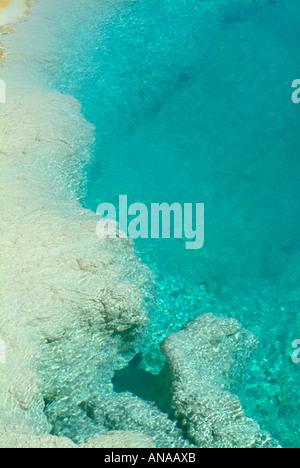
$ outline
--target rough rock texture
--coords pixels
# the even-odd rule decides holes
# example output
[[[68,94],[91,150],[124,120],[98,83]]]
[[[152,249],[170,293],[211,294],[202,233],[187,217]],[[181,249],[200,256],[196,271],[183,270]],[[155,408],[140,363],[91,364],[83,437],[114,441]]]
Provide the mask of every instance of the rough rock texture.
[[[80,446],[80,448],[154,448],[153,440],[149,437],[135,432],[129,431],[112,431],[105,435],[91,438],[92,439],[87,439],[85,443]]]
[[[70,439],[63,437],[58,437],[44,434],[40,435],[24,434],[22,432],[18,432],[3,430],[1,434],[0,448],[63,448],[67,449],[82,448],[151,448],[155,447],[151,438],[135,432],[127,431],[113,431],[102,436],[98,436],[85,440],[87,441],[79,446],[73,443]]]
[[[104,431],[115,429],[122,430],[130,430],[148,435],[154,442],[157,447],[166,448],[194,447],[194,444],[189,441],[181,429],[177,427],[177,421],[169,418],[168,414],[161,411],[152,403],[144,400],[128,392],[118,393],[112,392],[109,394],[99,396],[92,401],[86,402],[85,407],[85,411],[89,413],[96,425]]]
[[[142,292],[148,273],[136,256],[131,242],[125,239],[99,240],[96,233],[97,216],[81,207],[75,196],[80,192],[82,169],[88,158],[88,149],[93,140],[93,128],[81,117],[79,104],[72,98],[54,93],[23,93],[16,87],[14,96],[5,107],[1,107],[1,158],[0,163],[1,193],[1,258],[0,262],[2,307],[0,320],[1,338],[6,344],[6,364],[1,365],[1,383],[0,416],[3,424],[21,423],[38,432],[48,432],[50,427],[43,413],[42,386],[44,395],[57,399],[76,390],[79,401],[94,391],[90,387],[102,378],[98,368],[109,369],[109,378],[114,371],[113,359],[116,359],[115,368],[126,365],[135,335],[146,319],[142,306]],[[81,374],[82,389],[75,384]]]
[[[235,379],[240,379],[244,364],[255,344],[254,336],[246,331],[235,319],[218,318],[210,314],[204,314],[190,323],[180,332],[169,336],[162,344],[161,349],[167,360],[167,365],[162,376],[171,382],[172,407],[175,418],[179,420],[187,435],[198,447],[233,448],[247,448],[264,446],[270,446],[269,436],[262,434],[257,423],[246,417],[238,397],[231,392],[230,388]]]
[[[31,76],[21,47],[5,63],[0,76],[7,82],[7,104],[1,105],[0,162],[0,214],[1,222],[0,245],[1,306],[0,325],[0,338],[6,345],[6,363],[0,365],[0,437],[2,444],[15,437],[19,444],[59,444],[57,440],[45,435],[52,430],[44,412],[45,400],[59,404],[67,394],[72,402],[72,411],[80,401],[95,393],[99,383],[108,384],[114,370],[126,365],[131,356],[133,342],[147,318],[142,306],[143,291],[149,273],[136,256],[132,242],[126,239],[100,240],[96,234],[96,225],[100,217],[81,207],[79,199],[83,192],[84,169],[90,157],[94,136],[94,128],[81,116],[81,105],[73,98],[50,90],[41,85],[37,76]],[[45,60],[33,51],[28,63]],[[21,46],[24,40],[22,36],[15,41]],[[24,53],[30,56],[30,48]]]

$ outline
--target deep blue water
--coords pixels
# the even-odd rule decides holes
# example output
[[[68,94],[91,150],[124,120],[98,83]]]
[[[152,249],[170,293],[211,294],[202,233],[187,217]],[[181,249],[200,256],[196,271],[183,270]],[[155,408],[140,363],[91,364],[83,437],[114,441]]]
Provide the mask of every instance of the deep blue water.
[[[247,412],[285,446],[300,446],[300,367],[291,362],[292,340],[300,339],[299,282],[300,234],[299,191],[300,107],[291,102],[291,82],[299,76],[300,4],[290,0],[263,2],[205,2],[193,0],[140,0],[101,3],[91,2],[91,11],[83,15],[74,42],[73,51],[63,63],[59,88],[82,101],[84,116],[96,125],[97,137],[84,206],[95,210],[100,202],[118,203],[119,194],[127,194],[129,203],[142,202],[148,205],[156,202],[205,203],[205,247],[198,251],[185,250],[183,240],[136,240],[136,248],[143,261],[155,272],[154,299],[148,306],[150,322],[141,366],[157,374],[163,362],[157,347],[166,335],[181,328],[186,322],[207,311],[236,318],[260,338],[260,347],[243,384],[237,389]],[[78,45],[85,57],[75,52]]]

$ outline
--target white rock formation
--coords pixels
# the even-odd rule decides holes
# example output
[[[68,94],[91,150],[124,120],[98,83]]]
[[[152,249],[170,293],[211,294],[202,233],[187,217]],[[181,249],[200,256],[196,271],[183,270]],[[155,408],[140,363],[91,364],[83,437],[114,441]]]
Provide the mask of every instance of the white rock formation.
[[[96,225],[99,218],[93,213],[82,208],[78,199],[82,194],[85,167],[90,157],[94,136],[94,128],[81,116],[81,106],[74,98],[51,91],[39,83],[37,73],[30,77],[30,67],[46,59],[30,49],[30,42],[23,44],[30,27],[30,21],[11,37],[9,47],[16,45],[1,70],[1,77],[7,84],[7,104],[1,105],[0,170],[0,216],[1,220],[0,259],[1,294],[0,337],[6,348],[5,363],[0,364],[0,439],[3,446],[73,446],[72,442],[47,435],[51,429],[44,413],[43,393],[47,390],[47,383],[41,379],[42,370],[52,378],[51,389],[57,388],[55,378],[59,381],[60,388],[70,393],[83,368],[86,379],[82,392],[86,391],[96,375],[104,354],[107,368],[116,359],[116,367],[127,363],[124,349],[122,336],[133,338],[138,328],[145,323],[146,318],[142,308],[142,291],[148,272],[137,258],[131,241],[126,239],[100,240],[96,234]],[[70,341],[73,354],[68,356]],[[56,345],[60,351],[52,352]],[[107,345],[103,351],[103,339]],[[114,447],[118,444],[114,435]]]
[[[168,336],[160,346],[167,359],[167,365],[161,376],[171,383],[172,406],[175,418],[179,420],[190,440],[194,442],[198,447],[207,448],[246,448],[269,447],[277,444],[271,441],[270,435],[262,433],[257,423],[246,416],[238,397],[231,390],[231,386],[240,379],[243,373],[245,364],[251,353],[256,343],[255,336],[243,329],[240,323],[233,319],[217,317],[211,314],[204,314],[188,324],[179,332]]]
[[[153,440],[149,437],[135,432],[127,431],[113,431],[101,436],[97,436],[89,439],[83,444],[79,446],[73,443],[70,439],[63,437],[58,437],[50,435],[31,435],[27,433],[8,431],[1,431],[1,437],[0,448],[63,448],[68,449],[89,448],[154,448]]]

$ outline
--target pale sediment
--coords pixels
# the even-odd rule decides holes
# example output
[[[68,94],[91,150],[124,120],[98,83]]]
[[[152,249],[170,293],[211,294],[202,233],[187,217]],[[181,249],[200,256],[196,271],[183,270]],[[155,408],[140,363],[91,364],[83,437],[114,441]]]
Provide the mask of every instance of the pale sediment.
[[[14,23],[20,19],[24,15],[27,10],[29,1],[27,0],[0,0],[0,27],[6,26],[10,24]]]
[[[85,443],[77,445],[67,438],[63,437],[58,437],[46,434],[34,435],[6,430],[1,431],[1,444],[3,447],[14,448],[56,448],[75,449],[81,448],[85,449],[94,448],[151,448],[155,447],[151,438],[139,433],[128,431],[113,431],[101,436],[96,436],[90,439],[87,439]]]
[[[30,0],[0,0],[0,61],[4,59],[7,52],[4,47],[2,39],[5,34],[12,32],[13,23],[14,24],[23,18],[29,10],[29,6]]]
[[[71,97],[49,92],[22,90],[10,80],[6,80],[11,88],[11,96],[6,105],[1,108],[1,267],[1,338],[6,344],[6,364],[1,365],[1,398],[0,402],[1,424],[6,428],[6,438],[1,438],[2,443],[16,432],[38,435],[47,434],[51,428],[44,413],[44,395],[49,390],[46,379],[39,378],[38,370],[48,355],[47,370],[50,377],[52,396],[59,398],[61,393],[70,395],[75,387],[79,372],[87,376],[77,397],[84,399],[89,386],[96,380],[99,367],[111,368],[110,373],[120,366],[125,365],[132,350],[122,344],[122,336],[133,337],[140,326],[144,324],[145,318],[141,305],[141,287],[146,277],[145,270],[136,257],[131,243],[126,240],[98,240],[95,230],[97,220],[96,215],[82,208],[76,198],[79,193],[83,167],[89,157],[89,147],[93,140],[93,127],[82,118],[78,102]]]
[[[89,158],[95,130],[81,115],[79,103],[71,97],[52,92],[34,82],[23,62],[22,52],[15,50],[0,73],[8,89],[7,104],[1,106],[1,152],[0,156],[1,176],[1,302],[0,335],[6,346],[6,363],[0,365],[1,378],[0,391],[1,445],[9,447],[30,446],[73,445],[66,441],[48,436],[51,429],[44,412],[44,395],[46,382],[41,379],[43,356],[53,357],[47,364],[53,392],[57,381],[53,377],[59,379],[60,387],[57,391],[71,393],[75,383],[71,377],[71,372],[83,372],[88,377],[82,387],[83,394],[96,376],[100,361],[113,369],[113,363],[116,359],[115,368],[125,365],[132,350],[124,345],[122,336],[133,337],[139,327],[145,323],[145,315],[141,306],[141,289],[147,275],[146,270],[136,257],[131,242],[126,240],[99,240],[96,235],[97,215],[82,208],[77,200],[82,190],[83,169]],[[66,354],[71,344],[73,355]],[[59,349],[53,355],[53,346]],[[70,372],[66,375],[66,366]]]

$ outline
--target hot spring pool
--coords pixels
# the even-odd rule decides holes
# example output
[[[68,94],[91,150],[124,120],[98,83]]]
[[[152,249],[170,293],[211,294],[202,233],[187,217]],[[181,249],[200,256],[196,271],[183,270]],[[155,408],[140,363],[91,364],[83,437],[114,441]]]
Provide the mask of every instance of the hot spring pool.
[[[83,116],[97,127],[92,161],[87,170],[86,195],[80,201],[83,206],[96,212],[99,203],[108,202],[117,206],[119,195],[127,195],[129,203],[205,203],[205,244],[201,250],[186,250],[181,239],[135,239],[135,247],[140,258],[154,274],[147,304],[149,322],[137,350],[138,358],[135,371],[141,376],[139,395],[146,395],[148,382],[159,373],[165,363],[158,346],[164,338],[201,314],[212,311],[215,315],[235,318],[258,337],[260,342],[244,381],[236,384],[235,390],[248,414],[285,447],[300,447],[300,366],[292,362],[293,341],[300,338],[300,221],[299,205],[300,147],[299,117],[300,105],[292,104],[292,83],[299,75],[300,6],[293,0],[258,1],[230,0],[201,1],[197,0],[89,0],[82,9],[70,7],[70,1],[61,2],[55,19],[58,31],[63,32],[68,45],[56,58],[59,74],[52,73],[47,84],[62,93],[72,95],[83,104]],[[116,391],[134,391],[130,372],[114,382]],[[72,427],[67,435],[76,439]]]

